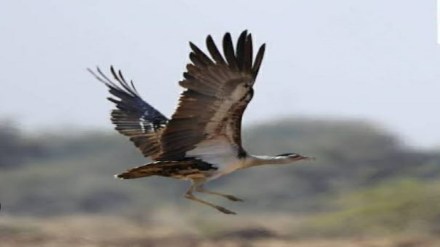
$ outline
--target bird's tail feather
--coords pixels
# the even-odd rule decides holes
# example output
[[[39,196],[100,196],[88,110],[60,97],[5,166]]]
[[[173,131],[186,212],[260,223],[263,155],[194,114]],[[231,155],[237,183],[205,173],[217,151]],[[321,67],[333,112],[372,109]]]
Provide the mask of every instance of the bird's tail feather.
[[[132,179],[156,175],[160,175],[162,169],[158,163],[159,162],[152,162],[154,163],[149,163],[141,166],[130,169],[122,173],[115,175],[116,178],[125,179]]]
[[[164,176],[169,177],[173,175],[182,168],[187,162],[181,161],[157,161],[150,163],[137,167],[128,170],[120,174],[115,175],[116,178],[125,179],[132,179],[151,176],[157,175],[158,176]]]
[[[203,172],[216,170],[219,169],[210,164],[196,159],[189,158],[176,161],[157,161],[141,166],[127,170],[127,171],[114,176],[123,179],[132,179],[136,178],[152,176],[154,175],[168,177],[179,178],[179,179],[191,177],[196,177],[202,174]]]

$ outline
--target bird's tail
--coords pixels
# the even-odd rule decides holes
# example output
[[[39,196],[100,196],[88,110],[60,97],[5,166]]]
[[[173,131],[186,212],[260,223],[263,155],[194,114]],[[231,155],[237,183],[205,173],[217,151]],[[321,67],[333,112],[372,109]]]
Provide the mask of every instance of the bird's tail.
[[[160,176],[178,178],[180,179],[190,177],[195,177],[201,175],[202,172],[206,171],[217,170],[217,168],[208,163],[195,159],[183,159],[176,161],[156,161],[145,165],[130,169],[120,174],[115,175],[116,178],[125,179],[132,179],[151,176],[155,175]]]
[[[132,179],[144,177],[147,177],[155,175],[162,175],[164,172],[164,163],[170,163],[168,162],[152,162],[154,163],[149,163],[141,166],[130,169],[122,173],[115,175],[116,178],[125,179]]]

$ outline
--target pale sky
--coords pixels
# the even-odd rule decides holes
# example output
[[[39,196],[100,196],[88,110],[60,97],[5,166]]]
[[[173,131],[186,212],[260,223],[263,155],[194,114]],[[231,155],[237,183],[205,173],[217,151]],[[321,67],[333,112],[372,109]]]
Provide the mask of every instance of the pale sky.
[[[440,145],[440,45],[436,44],[435,1],[403,0],[307,0],[273,1],[201,1],[189,0],[167,1],[94,1],[2,0],[0,4],[0,119],[13,118],[29,131],[52,128],[71,131],[71,127],[112,129],[108,116],[111,106],[105,99],[107,95],[105,88],[86,72],[86,68],[98,65],[106,72],[110,64],[123,70],[125,77],[133,79],[144,98],[168,116],[173,112],[180,90],[177,84],[188,61],[189,40],[203,47],[206,34],[212,34],[218,42],[224,33],[230,31],[235,39],[241,31],[246,29],[253,34],[255,44],[267,43],[266,55],[255,88],[255,96],[245,115],[245,125],[278,117],[292,117],[304,115],[312,117],[328,116],[371,120],[402,136],[408,144],[424,146]]]

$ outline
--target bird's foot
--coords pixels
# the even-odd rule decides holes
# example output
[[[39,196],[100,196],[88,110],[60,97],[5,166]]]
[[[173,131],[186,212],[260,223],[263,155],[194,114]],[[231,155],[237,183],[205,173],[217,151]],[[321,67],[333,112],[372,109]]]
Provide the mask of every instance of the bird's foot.
[[[231,214],[235,215],[236,213],[225,208],[220,206],[217,206],[216,209],[225,214]]]
[[[225,195],[225,198],[229,199],[227,200],[236,201],[243,202],[243,200],[239,198],[232,195]]]

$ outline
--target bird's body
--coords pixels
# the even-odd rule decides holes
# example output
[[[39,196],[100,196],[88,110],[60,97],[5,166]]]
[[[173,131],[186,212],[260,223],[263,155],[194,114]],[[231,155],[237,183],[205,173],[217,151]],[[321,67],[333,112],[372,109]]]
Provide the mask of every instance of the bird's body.
[[[127,83],[121,72],[116,72],[111,66],[111,73],[116,83],[104,75],[98,68],[96,73],[89,71],[109,88],[111,94],[118,99],[108,98],[116,104],[116,109],[111,112],[111,119],[120,133],[129,137],[145,156],[151,158],[153,162],[129,170],[118,175],[117,178],[128,179],[144,177],[155,175],[192,181],[192,185],[186,194],[186,198],[211,206],[225,213],[234,213],[224,208],[202,200],[193,195],[193,191],[208,193],[222,196],[234,201],[241,200],[233,196],[205,190],[202,186],[207,181],[215,179],[240,169],[266,164],[285,164],[309,158],[294,153],[272,156],[256,156],[248,154],[242,146],[241,139],[241,119],[244,112],[253,95],[253,86],[264,55],[265,45],[261,45],[254,59],[251,35],[245,31],[240,35],[235,50],[230,34],[226,34],[223,39],[223,56],[219,51],[212,38],[208,36],[206,42],[210,57],[203,52],[195,45],[191,43],[190,63],[180,84],[185,89],[180,98],[178,106],[170,120],[143,100],[139,95],[132,82]]]

